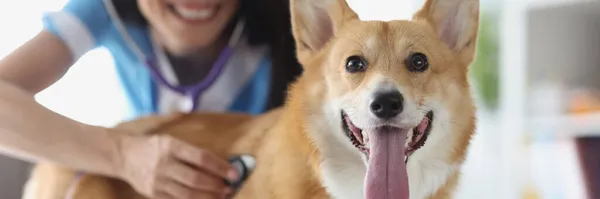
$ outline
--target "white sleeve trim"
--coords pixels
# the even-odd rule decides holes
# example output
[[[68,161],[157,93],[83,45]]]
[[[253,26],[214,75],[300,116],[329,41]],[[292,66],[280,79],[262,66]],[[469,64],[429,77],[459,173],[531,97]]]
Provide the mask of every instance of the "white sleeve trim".
[[[48,15],[49,19],[53,24],[61,39],[63,40],[70,50],[74,59],[77,60],[87,52],[94,48],[95,41],[93,36],[84,24],[76,17],[68,13],[64,12],[56,12]]]

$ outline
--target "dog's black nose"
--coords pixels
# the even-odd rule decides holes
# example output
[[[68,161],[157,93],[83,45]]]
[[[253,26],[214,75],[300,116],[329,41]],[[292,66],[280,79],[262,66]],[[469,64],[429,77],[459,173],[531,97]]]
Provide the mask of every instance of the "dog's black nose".
[[[381,119],[389,119],[394,117],[398,115],[403,109],[403,96],[397,91],[392,91],[394,92],[377,93],[373,101],[370,105],[371,112],[376,116]]]

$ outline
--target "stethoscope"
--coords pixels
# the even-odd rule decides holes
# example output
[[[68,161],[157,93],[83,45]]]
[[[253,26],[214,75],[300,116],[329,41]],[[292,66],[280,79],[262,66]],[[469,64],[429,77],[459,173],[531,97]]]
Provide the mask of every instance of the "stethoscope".
[[[198,99],[199,99],[206,89],[210,87],[215,81],[222,71],[226,63],[233,53],[233,50],[230,46],[225,47],[207,75],[204,80],[194,85],[182,86],[175,85],[168,82],[163,75],[159,72],[154,63],[156,63],[156,60],[150,59],[146,60],[146,65],[150,72],[152,78],[156,82],[168,88],[173,91],[186,96],[190,99],[191,106],[189,111],[196,110],[200,103]]]
[[[120,20],[112,4],[111,0],[104,0],[104,3],[112,20],[128,46],[134,51],[139,60],[143,60],[150,73],[152,79],[157,83],[171,90],[187,97],[189,106],[187,107],[189,112],[196,110],[200,104],[200,96],[214,83],[225,67],[226,64],[233,54],[235,45],[237,44],[244,30],[245,22],[243,18],[238,21],[226,47],[221,51],[219,56],[204,80],[194,85],[182,86],[171,84],[159,70],[156,64],[159,61],[154,57],[149,57],[145,56],[126,30]]]
[[[218,58],[205,78],[194,85],[182,86],[171,84],[161,73],[156,65],[159,60],[150,58],[146,60],[146,65],[150,72],[151,76],[155,82],[170,89],[171,90],[187,97],[190,111],[196,110],[200,104],[200,97],[217,79],[225,67],[227,62],[232,56],[234,52],[234,47],[241,36],[244,26],[244,21],[240,20],[237,24],[231,37],[227,45],[220,53]]]

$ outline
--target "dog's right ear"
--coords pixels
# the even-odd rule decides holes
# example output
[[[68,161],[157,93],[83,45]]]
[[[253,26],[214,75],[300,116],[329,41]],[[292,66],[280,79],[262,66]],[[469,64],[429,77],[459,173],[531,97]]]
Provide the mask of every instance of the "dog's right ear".
[[[346,22],[359,19],[357,14],[351,9],[345,0],[291,0],[291,5],[290,3],[293,32],[296,44],[298,60],[302,63],[308,58],[311,57],[325,46],[330,40],[343,26]]]

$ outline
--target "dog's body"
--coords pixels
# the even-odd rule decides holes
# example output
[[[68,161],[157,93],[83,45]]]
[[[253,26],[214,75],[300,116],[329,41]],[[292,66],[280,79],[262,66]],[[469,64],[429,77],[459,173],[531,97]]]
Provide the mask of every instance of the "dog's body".
[[[292,19],[299,60],[305,69],[303,75],[291,86],[286,106],[257,117],[239,114],[178,114],[167,116],[153,116],[128,122],[115,127],[141,134],[165,133],[211,151],[224,158],[234,154],[253,154],[256,159],[256,168],[236,196],[240,199],[269,198],[301,199],[310,198],[342,198],[346,199],[405,198],[433,198],[451,198],[470,139],[475,127],[475,112],[467,79],[468,66],[473,59],[478,27],[479,2],[475,0],[428,0],[412,21],[360,21],[344,0],[292,0]],[[67,188],[75,175],[73,171],[49,164],[40,164],[34,171],[25,194],[28,199],[62,199],[67,193]],[[70,194],[76,199],[143,198],[121,181],[100,176],[87,175],[80,180]]]

